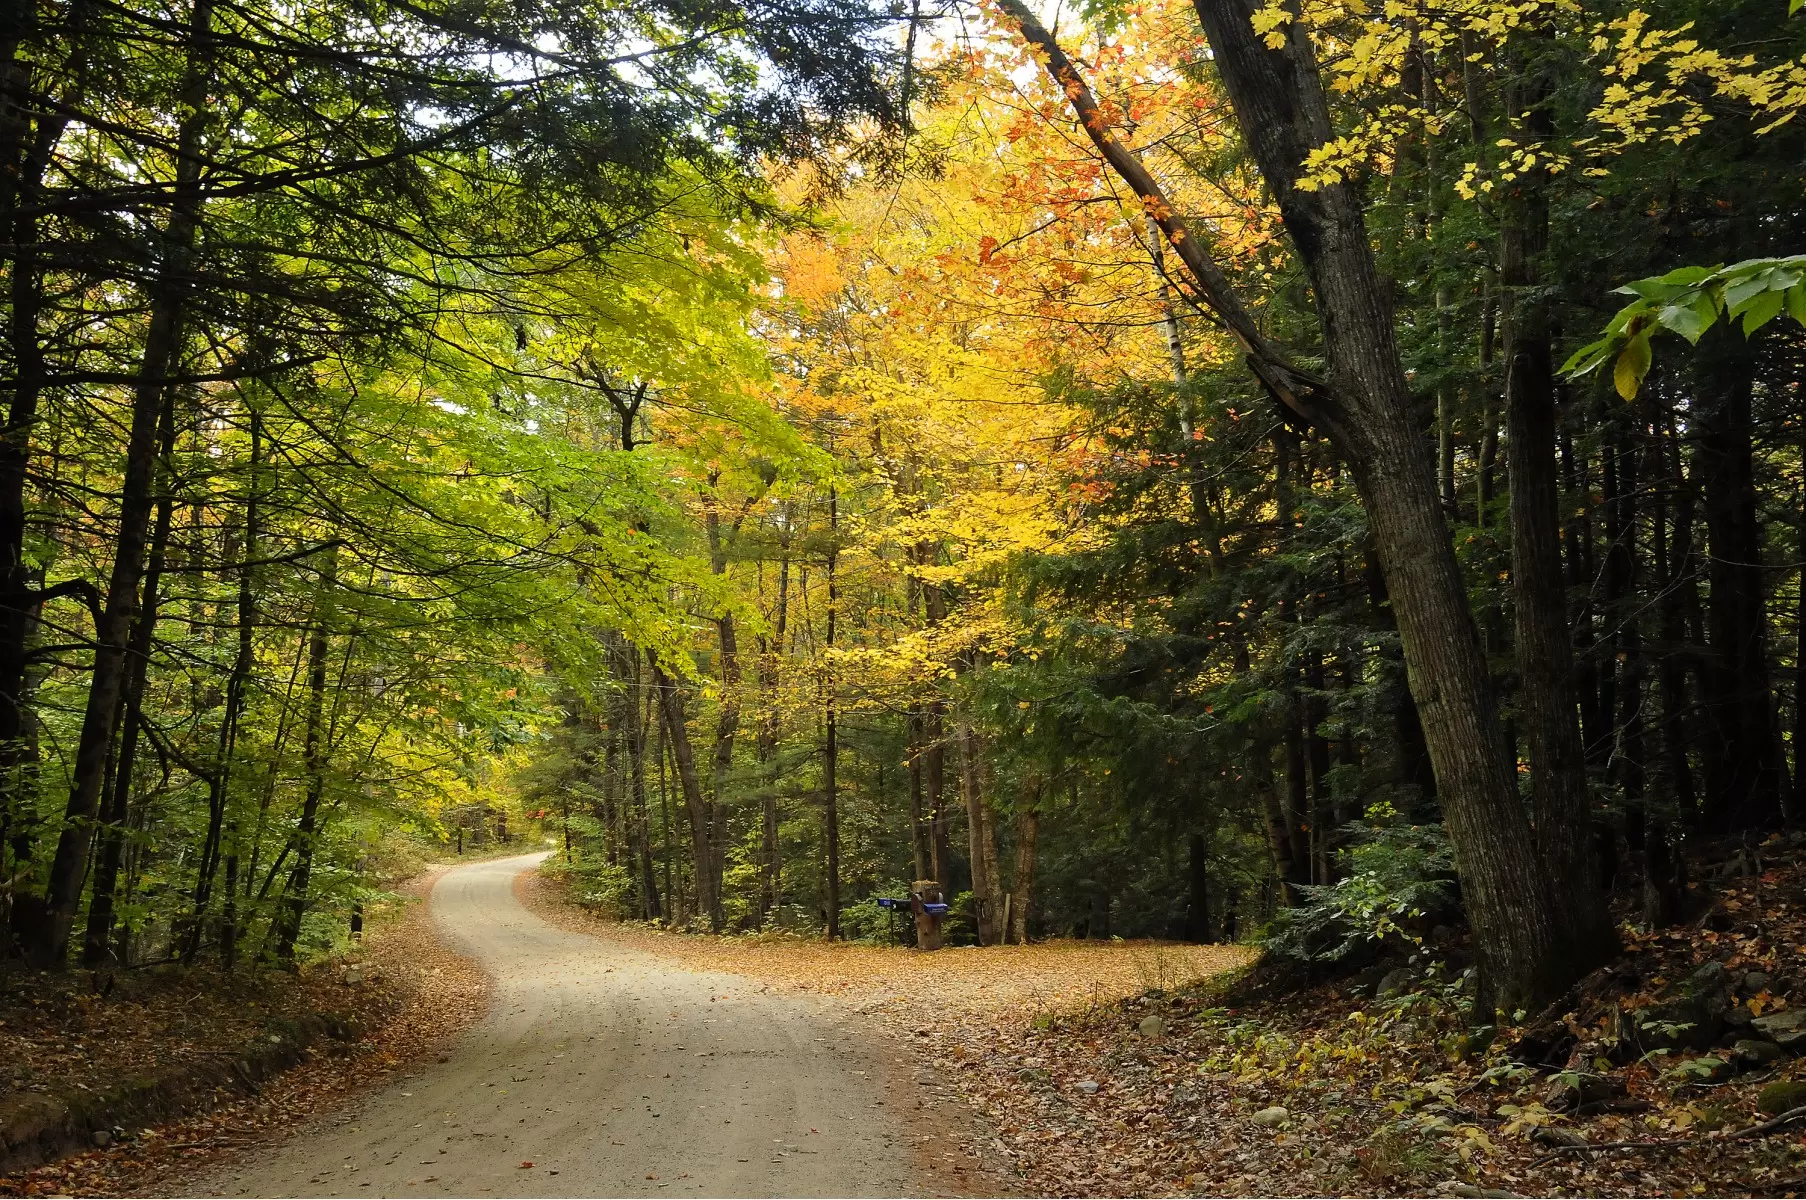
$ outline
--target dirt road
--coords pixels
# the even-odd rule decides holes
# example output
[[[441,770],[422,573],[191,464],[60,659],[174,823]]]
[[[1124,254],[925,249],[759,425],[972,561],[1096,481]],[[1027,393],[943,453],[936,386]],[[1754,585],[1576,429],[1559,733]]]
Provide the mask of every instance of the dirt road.
[[[482,963],[497,980],[493,1010],[446,1057],[266,1152],[192,1184],[200,1194],[317,1196],[562,1195],[857,1196],[920,1194],[933,1188],[917,1170],[901,1108],[886,1098],[884,1062],[871,1038],[806,1000],[764,993],[743,977],[690,971],[650,954],[549,925],[518,904],[511,885],[543,855],[476,863],[447,873],[431,893],[432,914],[449,940]]]

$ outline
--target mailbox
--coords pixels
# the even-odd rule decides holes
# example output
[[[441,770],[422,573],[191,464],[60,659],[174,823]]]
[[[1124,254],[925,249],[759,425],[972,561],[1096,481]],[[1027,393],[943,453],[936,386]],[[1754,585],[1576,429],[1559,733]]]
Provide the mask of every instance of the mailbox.
[[[940,884],[932,880],[919,880],[914,883],[909,903],[915,919],[918,949],[926,951],[941,949],[941,924],[950,907],[946,900]]]

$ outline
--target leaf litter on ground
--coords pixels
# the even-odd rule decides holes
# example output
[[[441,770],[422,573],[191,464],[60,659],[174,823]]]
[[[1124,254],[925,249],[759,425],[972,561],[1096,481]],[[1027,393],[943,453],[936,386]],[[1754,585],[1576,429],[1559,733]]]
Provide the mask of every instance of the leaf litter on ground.
[[[328,1013],[356,1026],[363,1034],[357,1042],[316,1044],[301,1063],[249,1092],[222,1087],[190,1117],[147,1128],[125,1129],[113,1144],[0,1178],[0,1196],[181,1194],[195,1175],[289,1135],[295,1128],[430,1056],[485,1010],[490,982],[477,965],[448,949],[434,936],[424,900],[444,866],[403,884],[404,901],[386,921],[373,918],[348,976],[345,956],[314,964],[294,977],[176,969],[117,986],[105,997],[87,974],[29,977],[44,982],[0,1009],[0,1061],[14,1067],[16,1086],[73,1086],[153,1068],[170,1068],[208,1056],[239,1054],[275,1021]],[[46,989],[68,996],[55,1005],[35,993]]]

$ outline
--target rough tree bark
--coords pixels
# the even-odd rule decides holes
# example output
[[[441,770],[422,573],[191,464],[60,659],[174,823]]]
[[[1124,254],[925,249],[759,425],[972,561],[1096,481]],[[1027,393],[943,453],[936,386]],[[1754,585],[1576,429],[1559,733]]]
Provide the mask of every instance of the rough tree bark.
[[[1705,755],[1707,803],[1701,822],[1711,833],[1774,826],[1781,820],[1786,789],[1770,683],[1762,560],[1762,529],[1757,515],[1751,431],[1751,409],[1756,357],[1739,332],[1722,323],[1701,339],[1694,384],[1693,426],[1697,430],[1696,473],[1700,478],[1709,554],[1707,620],[1709,636],[1701,672],[1711,753]]]
[[[84,965],[100,965],[112,957],[111,935],[114,921],[116,888],[123,855],[127,820],[141,726],[143,693],[159,610],[161,582],[174,510],[174,480],[170,478],[175,426],[173,397],[166,396],[160,421],[159,458],[165,464],[163,493],[158,497],[141,603],[128,653],[127,676],[122,688],[119,745],[108,789],[100,815],[99,852],[94,868],[81,956]]]
[[[1008,939],[1018,945],[1026,945],[1029,939],[1030,917],[1035,900],[1039,820],[1039,801],[1042,788],[1038,781],[1017,815],[1016,855],[1012,896],[1011,928],[1007,932]]]
[[[1520,677],[1518,710],[1531,764],[1531,807],[1537,851],[1548,871],[1556,906],[1572,915],[1566,930],[1572,953],[1585,962],[1599,962],[1617,950],[1612,918],[1601,891],[1591,850],[1591,805],[1575,687],[1560,534],[1554,366],[1548,308],[1542,294],[1542,258],[1548,249],[1549,212],[1541,171],[1526,172],[1505,200],[1499,250],[1502,297],[1512,590],[1516,660]],[[1520,62],[1507,93],[1507,110],[1537,139],[1553,132],[1546,106],[1549,89],[1536,63]]]

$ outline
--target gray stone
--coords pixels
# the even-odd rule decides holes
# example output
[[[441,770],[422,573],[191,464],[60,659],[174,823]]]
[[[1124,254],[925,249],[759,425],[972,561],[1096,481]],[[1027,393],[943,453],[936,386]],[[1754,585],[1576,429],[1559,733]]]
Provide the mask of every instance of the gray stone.
[[[1764,1088],[1758,1096],[1757,1107],[1759,1112],[1765,1115],[1776,1116],[1806,1104],[1806,1080],[1775,1082]]]
[[[1791,1052],[1806,1051],[1806,1009],[1789,1009],[1784,1011],[1754,1018],[1750,1025],[1759,1033],[1775,1043],[1782,1049]]]
[[[1752,970],[1745,974],[1742,981],[1742,989],[1747,994],[1753,995],[1768,989],[1772,981],[1768,973],[1756,970]]]
[[[1081,1092],[1087,1095],[1094,1095],[1098,1092],[1100,1087],[1099,1083],[1093,1080],[1086,1079],[1077,1082],[1075,1086]]]
[[[1049,1080],[1050,1074],[1045,1068],[1029,1067],[1016,1071],[1016,1078],[1023,1083],[1034,1084],[1044,1084]]]
[[[1736,1041],[1732,1048],[1733,1057],[1747,1064],[1758,1067],[1767,1065],[1782,1057],[1784,1052],[1781,1046],[1771,1041],[1747,1038]]]
[[[1414,972],[1406,968],[1397,968],[1388,972],[1380,979],[1375,992],[1376,997],[1385,998],[1396,996],[1404,992],[1414,980]]]
[[[1665,1001],[1635,1013],[1641,1042],[1647,1048],[1680,1048],[1705,1049],[1717,1044],[1732,1008],[1728,974],[1721,963],[1708,961],[1668,991]]]
[[[1806,1026],[1806,1008],[1789,1009],[1754,1018],[1751,1024],[1762,1033],[1771,1037],[1783,1033],[1796,1032]]]
[[[1254,1113],[1251,1118],[1255,1124],[1268,1127],[1275,1126],[1287,1120],[1290,1114],[1288,1110],[1281,1106],[1271,1106],[1260,1110]]]
[[[1711,961],[1701,965],[1684,980],[1681,986],[1682,994],[1692,997],[1699,997],[1726,987],[1728,983],[1728,974],[1723,964],[1715,961]]]
[[[1390,1026],[1388,1032],[1392,1039],[1401,1042],[1408,1042],[1418,1037],[1419,1031],[1417,1024],[1407,1021],[1401,1021]]]
[[[1166,1031],[1166,1023],[1159,1015],[1150,1015],[1143,1018],[1139,1023],[1139,1032],[1144,1038],[1157,1039],[1163,1036]]]
[[[94,1130],[91,1136],[93,1145],[99,1148],[106,1148],[113,1140],[113,1135],[109,1129]]]

